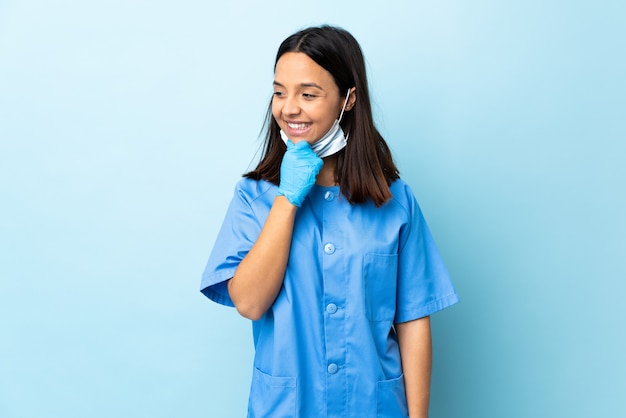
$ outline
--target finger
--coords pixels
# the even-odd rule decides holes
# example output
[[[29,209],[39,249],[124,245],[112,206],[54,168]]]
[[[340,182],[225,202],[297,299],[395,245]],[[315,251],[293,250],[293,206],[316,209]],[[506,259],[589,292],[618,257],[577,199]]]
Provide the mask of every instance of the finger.
[[[300,141],[294,146],[298,149],[304,149],[311,148],[311,146],[308,142],[303,140],[304,141]]]

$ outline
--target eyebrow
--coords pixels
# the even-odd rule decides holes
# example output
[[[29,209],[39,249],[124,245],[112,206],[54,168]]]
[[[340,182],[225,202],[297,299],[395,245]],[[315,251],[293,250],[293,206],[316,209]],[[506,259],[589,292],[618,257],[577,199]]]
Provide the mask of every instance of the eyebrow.
[[[320,86],[318,84],[311,82],[307,82],[309,83],[300,83],[300,87],[304,87],[305,88],[309,87],[316,88],[323,91],[325,90]],[[273,85],[277,86],[282,87],[284,88],[285,86],[277,81],[275,81],[274,80]]]

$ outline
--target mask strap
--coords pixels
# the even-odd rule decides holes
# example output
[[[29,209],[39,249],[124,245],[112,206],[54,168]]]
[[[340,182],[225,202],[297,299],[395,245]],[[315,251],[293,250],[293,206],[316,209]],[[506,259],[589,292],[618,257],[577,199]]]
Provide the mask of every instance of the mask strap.
[[[341,112],[338,120],[341,121],[343,115],[346,107],[347,105],[348,100],[350,96],[350,88],[347,93],[346,98],[343,105],[342,110]]]

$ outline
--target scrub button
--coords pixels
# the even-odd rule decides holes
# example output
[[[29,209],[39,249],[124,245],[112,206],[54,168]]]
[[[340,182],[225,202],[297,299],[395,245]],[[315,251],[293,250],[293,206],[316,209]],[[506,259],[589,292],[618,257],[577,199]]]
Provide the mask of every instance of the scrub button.
[[[327,254],[333,254],[335,251],[335,246],[331,243],[326,243],[324,247],[324,252]]]
[[[327,305],[326,310],[329,314],[333,314],[337,312],[337,308],[336,304],[332,303],[331,303]]]
[[[330,364],[329,364],[327,369],[328,371],[328,373],[333,374],[337,373],[338,369],[338,368],[337,364],[333,363],[332,363]]]
[[[327,201],[332,201],[334,199],[335,195],[332,191],[326,191],[325,196],[324,194],[324,199]]]

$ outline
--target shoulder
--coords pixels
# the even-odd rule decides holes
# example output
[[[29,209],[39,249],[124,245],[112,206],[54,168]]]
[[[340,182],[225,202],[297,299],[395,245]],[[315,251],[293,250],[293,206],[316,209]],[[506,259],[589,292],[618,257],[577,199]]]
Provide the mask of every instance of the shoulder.
[[[247,220],[255,220],[256,223],[262,223],[267,216],[275,198],[276,194],[274,185],[265,181],[243,178],[236,183],[230,203],[228,207],[226,217],[234,229],[241,228],[243,223]]]
[[[394,197],[407,196],[405,195],[413,196],[413,193],[409,185],[402,178],[398,178],[391,183],[390,189]]]
[[[252,205],[256,201],[273,200],[275,196],[276,185],[263,180],[256,180],[244,177],[237,182],[235,186],[235,195]]]
[[[395,204],[401,206],[409,213],[415,210],[418,206],[415,196],[410,186],[402,179],[398,178],[392,182],[390,186],[390,190],[392,194],[392,198],[389,203]]]

